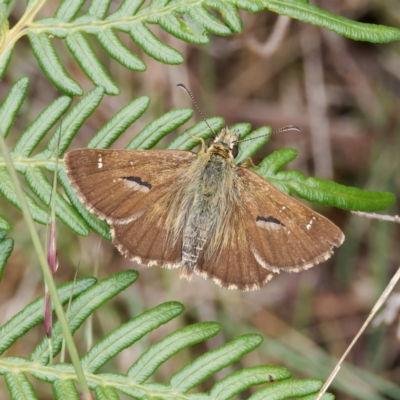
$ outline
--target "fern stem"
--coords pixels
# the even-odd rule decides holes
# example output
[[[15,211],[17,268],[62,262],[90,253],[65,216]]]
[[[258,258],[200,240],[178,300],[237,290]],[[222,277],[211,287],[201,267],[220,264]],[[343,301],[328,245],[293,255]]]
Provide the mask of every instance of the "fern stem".
[[[33,6],[27,9],[24,14],[18,22],[12,29],[8,31],[2,44],[0,47],[0,55],[6,52],[9,47],[13,48],[16,41],[21,37],[26,34],[28,30],[26,28],[31,24],[33,20],[41,9],[47,2],[46,0],[37,0],[33,5]]]
[[[204,0],[193,0],[189,1],[185,1],[169,4],[161,8],[152,8],[148,7],[141,9],[140,13],[130,16],[123,16],[119,18],[112,18],[111,14],[107,19],[101,20],[90,20],[90,23],[77,21],[66,22],[60,21],[44,24],[39,21],[29,25],[29,30],[35,32],[36,34],[43,33],[48,33],[55,29],[63,29],[68,30],[69,33],[78,32],[85,32],[86,29],[94,30],[95,29],[104,30],[108,28],[113,28],[125,24],[129,25],[130,27],[137,23],[145,23],[150,19],[156,17],[161,18],[172,13],[179,13],[183,6],[186,8],[194,7],[203,5]]]
[[[0,131],[0,148],[3,154],[5,160],[21,205],[22,211],[36,251],[45,281],[48,287],[51,298],[54,305],[57,316],[60,322],[73,365],[85,399],[90,400],[91,396],[75,345],[73,341],[63,309],[59,299],[55,284],[38,234],[35,228],[33,220],[24,195],[15,169],[3,136]]]

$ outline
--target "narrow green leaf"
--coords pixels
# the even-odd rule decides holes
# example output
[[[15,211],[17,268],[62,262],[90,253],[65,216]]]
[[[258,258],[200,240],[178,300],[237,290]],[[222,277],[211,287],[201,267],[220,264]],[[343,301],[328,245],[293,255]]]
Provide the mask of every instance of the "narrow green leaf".
[[[106,19],[109,20],[113,20],[125,17],[127,17],[135,15],[140,8],[144,2],[146,0],[123,0],[119,8]]]
[[[104,50],[107,54],[118,62],[126,68],[135,71],[142,72],[147,69],[146,65],[139,57],[134,54],[124,45],[116,34],[110,29],[96,31],[95,35]]]
[[[8,93],[6,97],[0,106],[0,133],[6,138],[11,127],[15,120],[17,114],[26,96],[29,85],[29,79],[25,77],[18,80],[11,88]]]
[[[14,47],[14,46],[10,44],[7,48],[3,49],[5,50],[0,54],[0,79],[2,79],[3,78],[9,63],[11,59]]]
[[[111,240],[110,228],[107,222],[101,220],[88,211],[83,205],[77,197],[75,192],[72,188],[70,184],[64,169],[59,168],[58,179],[62,186],[66,195],[71,203],[86,222],[90,227],[92,229],[101,236],[108,240]]]
[[[257,168],[257,173],[264,177],[275,176],[281,168],[282,168],[287,164],[292,161],[297,157],[298,153],[297,149],[285,148],[286,149],[281,149],[272,153],[263,159]]]
[[[205,393],[192,393],[187,395],[189,399],[194,400],[210,400],[210,397]]]
[[[114,297],[133,283],[137,279],[138,275],[137,271],[131,270],[127,270],[113,275],[110,277],[102,280],[75,299],[72,304],[69,313],[69,319],[68,324],[72,335],[78,329],[85,320],[91,314],[106,301]],[[40,344],[35,348],[30,357],[30,360],[42,364],[47,364],[49,360],[48,347],[48,339],[44,338]],[[53,325],[51,341],[52,339],[53,357],[60,351],[63,338],[61,327],[58,321]]]
[[[82,361],[82,367],[87,371],[93,373],[97,371],[105,363],[124,349],[128,347],[148,333],[171,320],[183,312],[185,308],[180,303],[174,302],[167,302],[139,315],[128,322],[122,325],[104,338],[91,348],[88,353],[83,356]]]
[[[96,399],[99,400],[118,400],[120,399],[115,390],[111,387],[104,387],[99,385],[97,386],[96,386],[94,392],[95,390]]]
[[[73,381],[68,379],[55,379],[52,384],[53,388],[53,393],[56,399],[59,400],[80,400],[80,397],[78,392]]]
[[[82,69],[93,83],[97,86],[103,87],[106,93],[110,95],[117,95],[121,92],[107,72],[94,52],[91,46],[85,37],[80,32],[75,32],[69,34],[66,38],[66,45]]]
[[[13,149],[11,155],[14,160],[19,157],[24,158],[28,157],[55,123],[56,123],[69,107],[72,101],[70,97],[63,96],[55,100],[44,110],[38,116],[30,125],[26,131],[21,135]]]
[[[0,230],[2,231],[6,231],[11,230],[12,226],[6,219],[1,216],[0,217]]]
[[[92,148],[108,148],[124,131],[146,111],[150,103],[150,98],[147,96],[143,96],[134,100],[120,110],[96,133],[88,143],[87,147]]]
[[[21,211],[21,206],[18,198],[14,190],[13,182],[9,173],[6,169],[0,167],[0,194],[4,196],[7,200],[17,208]],[[33,220],[42,224],[47,224],[47,211],[40,207],[30,194],[25,191],[24,192]]]
[[[268,365],[266,366],[259,366],[242,369],[227,376],[216,383],[211,390],[209,394],[210,399],[215,400],[227,400],[239,393],[255,385],[283,380],[291,378],[291,373],[287,368],[276,366]]]
[[[191,363],[187,365],[173,375],[170,381],[171,386],[177,393],[185,393],[192,388],[196,386],[216,372],[227,366],[232,364],[240,359],[244,355],[251,351],[260,345],[263,339],[261,335],[251,334],[243,335],[216,349],[208,352],[201,356]]]
[[[153,0],[148,6],[138,11],[138,13],[139,15],[144,14],[149,14],[155,11],[157,11],[166,7],[169,5],[171,1],[169,0]],[[181,0],[177,0],[179,1]]]
[[[90,4],[90,6],[87,13],[92,16],[99,20],[100,20],[104,19],[110,6],[112,0],[92,0]]]
[[[44,296],[42,296],[28,305],[23,310],[16,314],[6,323],[0,327],[0,355],[6,350],[19,338],[23,336],[28,330],[42,322],[44,317],[43,306]],[[69,301],[70,297],[75,298],[97,282],[95,278],[82,278],[84,279],[79,279],[74,282],[68,282],[57,287],[58,295],[61,303],[65,304]]]
[[[247,137],[251,130],[251,124],[249,123],[239,123],[232,125],[228,128],[232,131],[235,131],[239,133],[239,137],[241,140]]]
[[[301,380],[287,380],[271,384],[259,390],[250,396],[248,400],[262,400],[266,399],[271,400],[283,400],[289,398],[296,398],[302,396],[308,395],[319,391],[323,384],[322,380],[312,379],[305,379]]]
[[[83,93],[81,86],[71,78],[63,66],[59,58],[49,37],[44,33],[35,34],[32,30],[28,34],[28,35],[32,48],[32,50],[41,68],[48,78],[56,88],[65,93],[72,96],[81,96]]]
[[[56,18],[63,22],[70,22],[77,14],[85,2],[85,0],[63,0],[59,6],[55,14],[55,18]]]
[[[233,33],[231,29],[223,23],[217,18],[200,5],[198,6],[194,6],[187,9],[187,13],[192,20],[202,26],[208,31],[216,35],[224,36],[228,36]]]
[[[293,179],[290,183],[291,188],[298,196],[307,200],[321,204],[333,206],[346,210],[366,211],[370,212],[383,210],[389,207],[395,203],[396,199],[394,194],[389,192],[380,192],[363,190],[338,184],[330,181],[326,181],[312,177],[306,178],[301,173],[293,174]]]
[[[146,126],[140,133],[136,135],[126,147],[126,149],[130,149],[145,150],[153,148],[161,139],[188,121],[193,115],[193,109],[174,109],[163,115]]]
[[[7,234],[7,232],[3,230],[0,230],[0,241],[4,240]],[[9,221],[4,220],[7,222]],[[2,218],[1,216],[0,218]]]
[[[249,140],[248,142],[240,143],[239,146],[239,153],[235,160],[236,165],[237,164],[243,161],[247,158],[250,158],[260,149],[267,143],[270,137],[272,130],[270,127],[264,126],[252,132],[246,136],[246,140]],[[250,141],[249,139],[254,139]],[[260,137],[256,139],[256,137]]]
[[[200,29],[198,25],[190,24],[186,23],[183,19],[176,16],[172,14],[168,14],[161,16],[161,15],[148,22],[152,22],[158,24],[166,31],[177,38],[196,45],[201,45],[209,43],[209,38],[206,31],[204,28]]]
[[[163,43],[154,35],[152,31],[143,24],[139,22],[132,26],[129,33],[133,41],[139,46],[150,56],[157,60],[166,64],[173,64],[171,65],[181,64],[184,60],[182,54],[173,48]]]
[[[239,8],[246,11],[253,13],[258,13],[264,10],[265,8],[263,1],[247,0],[234,0],[234,2],[237,6]]]
[[[205,0],[204,5],[215,9],[220,12],[225,22],[226,22],[233,32],[240,33],[243,29],[243,24],[241,19],[238,13],[236,6],[230,2],[214,0]]]
[[[260,164],[256,167],[251,169],[266,179],[280,190],[286,194],[290,195],[292,191],[291,190],[290,185],[283,180],[274,179],[278,173],[280,169],[293,160],[297,157],[298,151],[294,149],[287,148],[281,149],[272,153],[262,160]]]
[[[21,373],[17,373],[7,372],[5,376],[6,383],[9,390],[10,394],[12,400],[36,400],[38,399],[35,394],[32,385],[25,375],[25,374]]]
[[[218,323],[210,322],[193,324],[170,334],[160,341],[154,344],[144,353],[137,360],[128,371],[127,375],[129,379],[137,384],[141,384],[149,378],[162,363],[181,350],[191,345],[198,343],[216,335],[220,331],[221,327]]]
[[[13,239],[9,238],[4,240],[0,241],[0,282],[1,282],[4,270],[8,260],[11,254],[13,249],[14,243]]]
[[[76,133],[86,120],[94,111],[100,103],[104,94],[104,89],[100,87],[96,87],[82,97],[80,101],[74,106],[61,122],[60,124],[61,134],[59,129],[56,129],[49,142],[45,150],[36,155],[34,159],[48,159],[56,156],[57,150],[59,150],[59,157],[65,152]],[[59,140],[59,135],[61,136]]]
[[[351,20],[341,16],[336,15],[306,2],[295,0],[264,0],[265,7],[271,11],[318,26],[323,27],[344,36],[355,40],[366,41],[374,43],[385,43],[400,40],[400,29],[379,25],[363,23]]]
[[[60,220],[66,224],[71,230],[82,236],[88,236],[90,232],[88,225],[86,222],[72,206],[65,200],[61,194],[57,192],[56,197],[56,214]],[[28,184],[31,189],[45,205],[49,205],[50,199],[51,197],[52,185],[43,172],[40,167],[34,167],[24,169],[24,175]]]
[[[335,396],[333,394],[329,393],[324,393],[321,398],[321,400],[335,400]],[[317,394],[311,394],[313,395],[303,396],[305,397],[300,397],[299,400],[314,400],[317,398]]]
[[[3,0],[2,4],[0,4],[0,30],[5,27],[3,26],[6,24],[7,18],[9,14],[9,9],[12,4],[11,0]],[[0,37],[1,40],[3,38],[1,34]]]
[[[170,142],[166,148],[169,149],[190,150],[199,145],[200,143],[199,141],[191,137],[189,133],[195,137],[202,138],[205,140],[211,138],[213,135],[213,133],[205,122],[201,121],[190,128],[178,136]],[[207,122],[215,132],[219,131],[223,127],[225,122],[223,118],[219,117],[213,117],[211,118],[207,118]]]

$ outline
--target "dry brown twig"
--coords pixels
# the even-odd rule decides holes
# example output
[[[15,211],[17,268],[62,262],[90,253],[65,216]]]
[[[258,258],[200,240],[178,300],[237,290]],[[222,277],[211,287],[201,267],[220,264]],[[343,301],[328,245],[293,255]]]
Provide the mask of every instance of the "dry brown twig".
[[[360,217],[364,217],[370,219],[377,219],[380,221],[387,221],[391,222],[400,223],[400,216],[396,215],[395,216],[378,214],[376,213],[372,213],[357,211],[351,211],[351,213],[355,215]]]
[[[291,22],[291,18],[284,16],[280,15],[277,19],[272,31],[268,39],[265,43],[261,43],[253,37],[246,39],[245,44],[248,48],[256,54],[262,57],[269,57],[273,55],[278,49],[285,37],[288,31]]]

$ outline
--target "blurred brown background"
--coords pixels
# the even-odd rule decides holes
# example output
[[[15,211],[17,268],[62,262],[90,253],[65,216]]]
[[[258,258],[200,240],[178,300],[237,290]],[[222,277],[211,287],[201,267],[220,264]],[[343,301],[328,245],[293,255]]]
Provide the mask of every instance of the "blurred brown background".
[[[400,118],[400,43],[374,44],[352,41],[328,31],[266,12],[256,15],[241,13],[244,23],[244,33],[226,38],[213,36],[210,44],[202,47],[190,45],[171,37],[156,26],[150,27],[161,39],[183,53],[186,61],[181,66],[166,66],[148,57],[125,35],[120,35],[126,45],[145,60],[149,69],[143,73],[130,72],[108,58],[94,39],[90,40],[106,68],[122,90],[119,97],[106,96],[100,106],[78,134],[70,148],[83,147],[95,132],[117,111],[135,97],[148,94],[152,99],[150,108],[112,147],[121,148],[148,123],[173,108],[192,107],[190,98],[175,86],[180,82],[190,86],[205,116],[223,116],[229,125],[239,122],[249,122],[256,128],[265,124],[277,128],[290,124],[300,125],[302,132],[287,132],[274,136],[255,158],[257,162],[276,149],[290,147],[298,149],[300,156],[288,166],[310,176],[334,180],[339,183],[371,190],[391,191],[398,196],[400,191]],[[94,234],[87,238],[78,237],[58,221],[57,243],[60,266],[55,280],[59,284],[72,279],[80,262],[79,276],[92,276],[95,263],[99,262],[99,278],[105,277],[117,271],[133,268],[141,272],[138,281],[114,300],[101,307],[94,315],[94,340],[103,337],[114,328],[141,312],[165,301],[174,300],[182,302],[187,309],[183,315],[126,350],[103,370],[124,372],[148,346],[179,327],[198,321],[219,321],[223,326],[222,332],[213,339],[178,354],[165,363],[154,377],[154,381],[167,382],[172,373],[205,351],[214,348],[243,333],[260,332],[265,338],[262,346],[245,357],[235,368],[271,363],[285,366],[292,370],[294,377],[316,377],[325,379],[364,321],[373,305],[400,264],[400,225],[363,219],[341,210],[311,205],[314,209],[326,215],[344,231],[347,239],[331,260],[301,274],[279,275],[258,292],[245,293],[222,290],[210,281],[195,277],[191,283],[179,280],[177,270],[146,269],[124,259],[114,247]],[[373,326],[369,327],[346,360],[350,367],[342,369],[330,390],[340,399],[400,399],[400,286]],[[15,247],[0,285],[0,325],[43,292],[43,282],[36,257],[21,214],[1,199],[1,213],[12,221]],[[31,80],[28,96],[9,136],[10,147],[42,109],[61,94],[51,85],[38,66],[25,36],[17,44],[5,78],[0,84],[2,100],[15,80],[28,75]],[[400,2],[356,1],[343,0],[338,2],[318,1],[314,3],[325,9],[361,22],[400,26]],[[70,75],[88,92],[93,85],[79,68],[61,40],[52,39]],[[45,333],[40,325],[12,347],[6,355],[27,356]],[[33,380],[41,399],[51,399],[50,387]],[[41,16],[53,15],[58,3],[52,2],[46,5]],[[201,388],[208,390],[215,380],[234,370],[228,367]],[[80,351],[84,352],[84,328],[75,335]],[[13,25],[23,10],[23,4],[16,4],[11,19]],[[0,378],[0,399],[8,398],[4,380]],[[399,214],[399,205],[394,205],[387,213]],[[190,123],[200,121],[197,113]],[[46,228],[38,226],[43,238]],[[239,398],[250,397],[249,391]]]

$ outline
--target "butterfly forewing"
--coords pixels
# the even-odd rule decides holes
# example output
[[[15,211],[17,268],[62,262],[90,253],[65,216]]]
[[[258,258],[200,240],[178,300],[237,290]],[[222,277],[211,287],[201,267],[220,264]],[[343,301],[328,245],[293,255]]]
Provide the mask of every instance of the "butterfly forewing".
[[[344,240],[344,236],[340,229],[330,221],[321,215],[315,212],[298,201],[280,191],[271,184],[252,171],[242,168],[238,172],[246,183],[246,192],[241,194],[246,229],[248,233],[249,247],[254,254],[259,264],[271,271],[276,272],[283,270],[290,272],[297,272],[324,261],[330,257],[334,246],[339,247]]]
[[[81,200],[89,210],[99,217],[111,223],[128,221],[170,190],[171,186],[188,166],[196,155],[190,152],[182,151],[156,151],[109,150],[89,149],[79,149],[67,153],[64,159],[68,176],[73,187]]]

